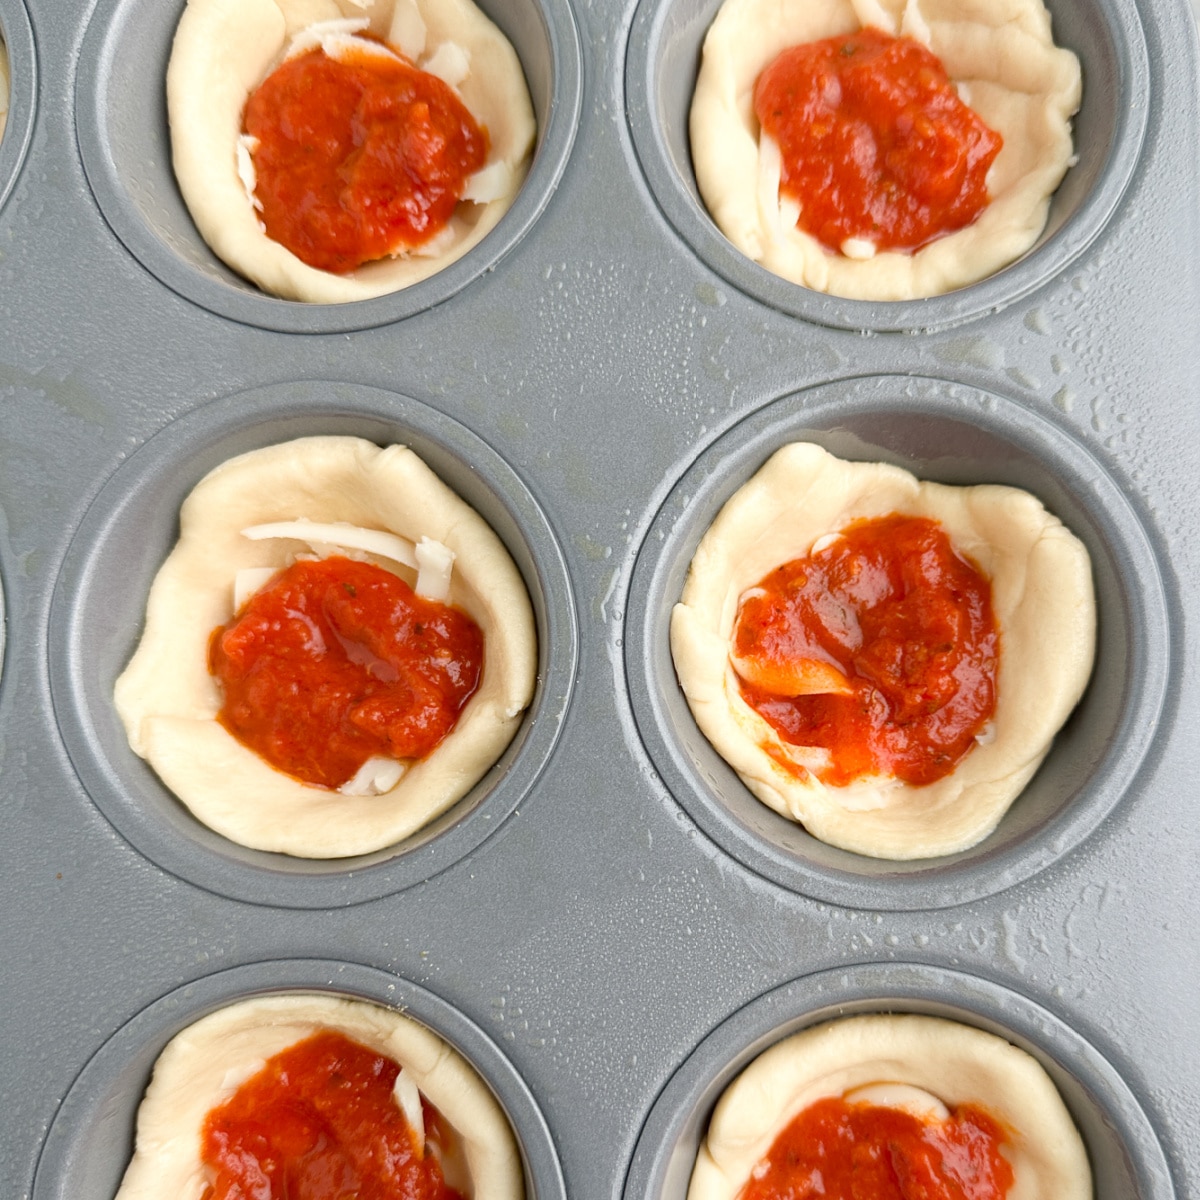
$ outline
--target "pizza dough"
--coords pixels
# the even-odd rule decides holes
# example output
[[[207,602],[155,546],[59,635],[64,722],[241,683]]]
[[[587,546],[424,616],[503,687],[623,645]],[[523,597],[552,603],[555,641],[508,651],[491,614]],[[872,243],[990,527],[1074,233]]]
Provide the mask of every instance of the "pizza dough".
[[[174,169],[183,197],[202,236],[219,258],[272,295],[318,303],[340,303],[384,295],[425,279],[456,260],[484,238],[509,208],[526,175],[536,129],[531,103],[519,60],[509,42],[470,0],[189,0],[176,34],[167,75],[167,95]],[[244,102],[281,59],[295,34],[315,24],[344,18],[369,18],[370,30],[404,51],[422,68],[432,65],[452,80],[458,73],[445,64],[462,64],[458,51],[465,53],[468,73],[455,85],[470,112],[489,133],[491,146],[487,167],[503,177],[501,194],[485,203],[461,202],[445,236],[405,256],[373,262],[343,276],[310,267],[264,233],[237,168]]]
[[[906,1083],[931,1093],[949,1107],[970,1102],[984,1108],[1012,1132],[1003,1150],[1014,1170],[1014,1181],[1006,1200],[1091,1200],[1091,1175],[1084,1144],[1052,1081],[1034,1058],[993,1034],[949,1020],[924,1016],[880,1014],[847,1018],[812,1027],[777,1043],[750,1064],[725,1091],[715,1109],[691,1179],[687,1200],[734,1200],[784,1128],[811,1103],[873,1083]]]
[[[492,529],[404,446],[379,447],[354,437],[313,437],[253,451],[222,464],[200,482],[180,508],[180,539],[153,581],[142,640],[115,688],[115,701],[132,746],[201,822],[241,845],[310,858],[333,858],[367,853],[394,844],[423,827],[467,793],[508,746],[533,695],[537,653],[532,606],[518,570]],[[462,710],[454,730],[428,756],[410,765],[396,785],[381,795],[353,796],[306,785],[269,766],[216,722],[222,696],[206,665],[209,636],[233,616],[233,576],[242,567],[281,567],[308,545],[290,540],[250,541],[239,531],[255,524],[294,519],[346,523],[393,532],[414,542],[427,535],[455,552],[450,599],[474,619],[484,633],[484,667],[479,687]],[[393,562],[377,561],[405,576]]]
[[[10,87],[9,68],[5,43],[0,38],[0,138],[2,138],[6,126]]]
[[[999,485],[958,488],[920,481],[900,468],[882,464],[846,462],[807,442],[783,447],[727,502],[696,550],[681,600],[671,616],[672,651],[678,678],[699,727],[756,797],[827,843],[871,857],[899,860],[945,855],[968,848],[989,834],[1037,769],[1054,736],[1082,695],[1093,663],[1096,619],[1089,558],[1081,542],[1028,493]],[[740,595],[778,566],[807,554],[818,537],[839,531],[854,520],[896,513],[934,518],[942,524],[957,551],[971,559],[991,581],[993,609],[1000,633],[1000,658],[992,736],[965,755],[951,774],[920,788],[890,779],[861,779],[844,788],[829,787],[801,769],[787,770],[765,747],[789,757],[777,733],[741,697],[728,654]]]
[[[743,253],[777,275],[806,287],[851,299],[898,300],[934,296],[983,279],[1019,257],[1035,243],[1045,223],[1050,198],[1073,160],[1070,118],[1078,108],[1082,87],[1077,57],[1053,45],[1050,14],[1039,0],[727,0],[707,33],[690,115],[691,152],[700,194],[721,231]],[[795,226],[795,214],[780,216],[779,158],[770,141],[761,148],[752,95],[759,73],[788,47],[849,33],[868,25],[921,41],[939,57],[962,97],[1005,142],[988,175],[989,205],[975,222],[912,253],[882,252],[861,260],[833,253]]]
[[[115,1200],[202,1200],[209,1180],[200,1160],[202,1124],[209,1111],[229,1098],[270,1057],[322,1030],[335,1030],[400,1064],[461,1138],[471,1182],[469,1200],[523,1200],[522,1166],[510,1125],[487,1086],[467,1062],[429,1030],[397,1012],[372,1003],[324,995],[288,994],[257,997],[236,1003],[199,1020],[175,1036],[159,1056],[137,1116],[135,1151]]]

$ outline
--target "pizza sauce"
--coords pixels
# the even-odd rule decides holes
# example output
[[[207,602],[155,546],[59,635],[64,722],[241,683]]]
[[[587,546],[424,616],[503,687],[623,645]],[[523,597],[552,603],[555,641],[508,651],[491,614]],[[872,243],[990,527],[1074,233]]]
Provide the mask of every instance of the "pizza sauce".
[[[301,560],[286,568],[250,599],[230,623],[213,631],[209,645],[209,669],[222,685],[224,700],[217,719],[233,736],[279,770],[307,783],[335,789],[348,781],[369,758],[420,759],[432,751],[453,728],[461,710],[478,685],[483,666],[483,634],[472,618],[457,608],[416,595],[405,581],[378,566],[337,556],[316,561]]]
[[[1000,1153],[1005,1131],[984,1110],[970,1104],[953,1107],[948,1121],[926,1121],[901,1109],[862,1103],[850,1104],[838,1096],[817,1101],[797,1115],[776,1140],[765,1158],[757,1165],[738,1200],[807,1200],[810,1196],[832,1200],[1003,1200],[1014,1180],[1012,1166]]]
[[[974,744],[995,711],[999,642],[989,582],[975,565],[955,551],[942,527],[931,519],[897,514],[855,522],[806,557],[784,564],[742,595],[733,630],[731,656],[743,697],[788,744],[826,749],[832,765],[815,772],[827,785],[844,786],[863,776],[887,775],[913,785],[929,784],[947,775]]]
[[[786,49],[760,74],[753,99],[760,126],[779,146],[782,162],[780,192],[800,203],[799,227],[831,250],[838,251],[848,239],[863,239],[879,250],[914,251],[929,242],[972,223],[988,203],[986,175],[1003,142],[960,98],[936,55],[909,37],[896,38],[871,27],[855,33]]]
[[[393,1060],[328,1029],[299,1042],[271,1058],[225,1102],[207,1113],[201,1133],[201,1158],[211,1180],[203,1200],[345,1200],[462,1200],[461,1194],[446,1185],[439,1159],[455,1137],[438,1112],[422,1097],[425,1142],[418,1139],[392,1093],[400,1068]]]
[[[258,142],[252,153],[256,179],[254,191],[267,234],[312,267],[335,273],[347,273],[362,264],[424,244],[448,224],[470,176],[485,165],[490,140],[450,85],[381,46],[379,51],[349,49],[334,59],[318,48],[283,62],[251,95],[244,110],[244,131]]]

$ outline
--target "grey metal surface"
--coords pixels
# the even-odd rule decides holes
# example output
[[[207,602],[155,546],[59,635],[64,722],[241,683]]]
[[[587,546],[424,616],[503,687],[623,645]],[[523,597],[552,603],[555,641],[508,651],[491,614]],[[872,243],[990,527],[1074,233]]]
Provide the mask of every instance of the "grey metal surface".
[[[1184,0],[1062,6],[1089,70],[1079,151],[1089,187],[1064,193],[1060,225],[1015,276],[933,307],[933,320],[812,302],[723,259],[694,210],[685,229],[686,171],[673,180],[646,150],[677,116],[684,84],[653,75],[653,39],[667,30],[686,71],[708,6],[587,0],[488,4],[522,46],[545,133],[534,183],[503,234],[445,285],[348,313],[260,299],[207,259],[179,217],[161,157],[163,18],[132,0],[0,0],[0,25],[13,56],[14,104],[0,154],[0,569],[7,626],[0,686],[0,1095],[0,1193],[107,1200],[152,1051],[183,1016],[244,986],[321,984],[369,995],[386,978],[476,1059],[514,1115],[538,1199],[600,1200],[673,1199],[714,1085],[751,1047],[833,1010],[883,1006],[946,1012],[1007,1032],[1049,1064],[1086,1134],[1103,1199],[1200,1194],[1199,738],[1200,516],[1200,149],[1196,20]],[[543,640],[540,697],[507,766],[427,841],[341,870],[256,862],[196,832],[114,740],[103,688],[130,642],[147,575],[169,539],[173,505],[218,447],[259,443],[273,431],[391,430],[419,439],[500,527],[533,590]],[[1023,477],[1084,534],[1096,555],[1103,645],[1096,682],[1042,774],[990,846],[960,861],[882,872],[746,825],[716,766],[700,770],[654,634],[702,519],[787,429],[925,466],[938,478]]]

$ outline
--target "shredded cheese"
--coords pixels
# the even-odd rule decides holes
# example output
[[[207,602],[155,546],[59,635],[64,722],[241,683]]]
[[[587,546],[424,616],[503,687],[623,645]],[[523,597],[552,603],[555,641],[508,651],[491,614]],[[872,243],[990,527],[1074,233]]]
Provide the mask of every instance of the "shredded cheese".
[[[337,57],[336,50],[345,48],[350,41],[368,48],[387,49],[379,44],[353,36],[369,28],[369,18],[342,18],[315,23],[297,32],[293,37],[284,55],[284,62],[319,48],[330,57]]]
[[[346,547],[372,553],[412,568],[418,567],[412,542],[389,532],[366,529],[346,523],[320,523],[301,518],[294,521],[277,522],[248,527],[241,531],[242,535],[252,540],[259,540],[280,538],[304,541],[319,554],[318,546],[331,546]]]
[[[270,523],[244,528],[240,533],[251,540],[284,539],[305,542],[318,557],[328,557],[348,549],[388,559],[418,571],[414,591],[423,598],[445,602],[449,598],[455,554],[446,545],[424,536],[415,545],[407,539],[385,531],[368,529],[346,523],[320,523],[301,518],[296,520]],[[235,580],[235,608],[237,591]]]
[[[504,161],[496,161],[484,167],[469,178],[463,192],[462,199],[478,203],[487,203],[506,195],[510,187],[511,169]]]
[[[436,76],[451,87],[456,88],[470,74],[470,60],[468,52],[456,43],[448,41],[441,44],[422,65],[422,69],[431,74]]]
[[[418,1156],[423,1158],[425,1145],[425,1132],[423,1112],[419,1090],[407,1071],[401,1067],[393,1088],[393,1095],[407,1122],[413,1133]]]
[[[256,195],[257,177],[252,155],[259,149],[260,139],[248,134],[243,134],[238,137],[236,148],[237,164],[237,172],[250,206],[260,214],[263,210],[263,205]],[[260,227],[265,228],[260,220]]]
[[[277,569],[273,567],[243,568],[235,574],[233,592],[233,609],[235,613],[240,612],[250,598],[262,589],[277,573]]]
[[[873,258],[877,251],[876,245],[867,239],[855,237],[845,238],[841,244],[840,249],[842,254],[849,259],[864,261]]]
[[[910,1084],[893,1082],[880,1082],[861,1086],[843,1094],[843,1100],[848,1104],[864,1104],[903,1111],[923,1121],[942,1122],[950,1119],[950,1113],[945,1104],[936,1096],[926,1090]]]
[[[359,796],[382,795],[394,788],[405,772],[406,765],[396,760],[383,756],[372,756],[362,765],[352,778],[338,788],[339,793],[349,796]]]
[[[392,20],[387,40],[412,62],[416,63],[424,53],[427,39],[427,31],[425,23],[414,0],[396,0],[392,16]]]
[[[441,543],[425,537],[415,546],[415,556],[418,567],[418,575],[414,590],[417,594],[429,599],[445,602],[449,597],[452,569],[455,555]]]

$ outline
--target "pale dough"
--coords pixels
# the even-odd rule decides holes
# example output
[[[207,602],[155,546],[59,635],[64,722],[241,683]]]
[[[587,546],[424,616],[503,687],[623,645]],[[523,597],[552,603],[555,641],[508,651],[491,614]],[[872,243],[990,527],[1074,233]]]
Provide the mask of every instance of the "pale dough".
[[[0,138],[2,138],[6,125],[10,90],[9,67],[5,43],[0,38]]]
[[[1002,1150],[1014,1169],[1014,1181],[1006,1200],[1091,1200],[1091,1175],[1084,1144],[1053,1082],[1034,1058],[993,1034],[949,1020],[924,1016],[879,1014],[841,1019],[807,1029],[774,1045],[751,1063],[723,1094],[714,1111],[691,1178],[687,1200],[735,1200],[782,1130],[810,1104],[873,1083],[906,1083],[932,1093],[948,1107],[970,1102],[984,1108],[1010,1130],[1010,1140]]]
[[[536,130],[531,103],[518,57],[509,42],[470,0],[240,0],[189,0],[175,37],[167,75],[167,94],[174,169],[182,194],[202,237],[222,260],[272,295],[317,303],[342,303],[388,294],[433,275],[478,244],[508,210],[525,177]],[[237,171],[237,150],[246,98],[281,60],[293,34],[320,21],[369,16],[371,31],[400,45],[411,44],[414,26],[424,29],[424,49],[416,64],[423,67],[448,43],[466,52],[470,70],[457,89],[474,118],[487,129],[491,143],[488,165],[505,164],[509,183],[503,195],[484,204],[459,203],[445,247],[431,256],[420,252],[367,264],[347,275],[338,275],[310,267],[264,233]]]
[[[202,1200],[209,1182],[200,1158],[202,1125],[209,1111],[229,1099],[240,1084],[261,1069],[266,1059],[322,1030],[335,1030],[398,1063],[461,1138],[471,1182],[469,1200],[522,1200],[524,1189],[520,1158],[509,1123],[487,1086],[469,1064],[427,1028],[393,1010],[367,1002],[316,994],[289,994],[258,997],[233,1004],[201,1019],[176,1035],[159,1056],[137,1116],[135,1151],[115,1200]]]
[[[755,796],[823,841],[868,856],[898,860],[944,855],[968,848],[990,833],[1041,763],[1054,736],[1084,692],[1093,661],[1096,617],[1089,558],[1083,545],[1029,493],[1002,486],[951,487],[923,481],[889,464],[844,462],[811,443],[793,443],[778,451],[725,505],[696,550],[681,600],[671,616],[672,649],[678,678],[699,727]],[[893,780],[863,779],[843,788],[828,787],[811,775],[786,769],[763,748],[785,746],[771,727],[742,699],[728,655],[740,595],[777,567],[808,554],[815,541],[858,520],[894,512],[938,519],[955,547],[989,577],[1000,640],[997,701],[990,740],[971,749],[950,775],[921,788]]]
[[[334,858],[366,853],[397,843],[434,819],[469,791],[509,744],[533,695],[537,651],[532,608],[520,574],[497,536],[480,516],[444,485],[414,453],[399,445],[383,449],[354,437],[313,437],[253,451],[222,464],[199,483],[181,507],[179,541],[153,580],[141,643],[115,687],[115,702],[132,745],[200,821],[239,844],[308,858]],[[456,728],[427,757],[414,763],[391,790],[377,796],[350,796],[303,784],[278,771],[241,744],[215,720],[221,704],[220,689],[206,667],[210,633],[233,616],[233,577],[240,568],[281,566],[308,546],[291,540],[250,541],[239,532],[251,525],[301,517],[391,531],[414,542],[427,535],[456,553],[449,600],[469,613],[484,631],[485,661],[480,685],[461,712]],[[412,584],[415,573],[395,567]]]
[[[1050,198],[1073,160],[1070,119],[1080,104],[1081,78],[1077,57],[1053,45],[1050,16],[1041,0],[725,0],[707,35],[690,115],[691,152],[700,194],[719,228],[741,252],[784,279],[852,300],[901,300],[937,295],[983,279],[1019,257],[1033,245],[1044,226]],[[778,151],[761,153],[752,93],[760,73],[786,48],[848,33],[867,25],[916,38],[935,52],[964,99],[1005,142],[988,175],[989,205],[975,222],[912,253],[882,252],[862,260],[831,252],[780,214]]]

